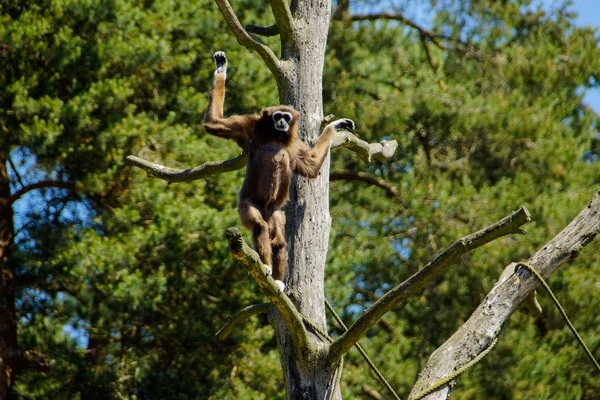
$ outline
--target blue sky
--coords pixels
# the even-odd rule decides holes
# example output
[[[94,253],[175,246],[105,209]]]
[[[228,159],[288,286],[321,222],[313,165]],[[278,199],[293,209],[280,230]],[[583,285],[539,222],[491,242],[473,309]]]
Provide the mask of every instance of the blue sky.
[[[593,26],[598,27],[600,26],[600,2],[597,0],[573,0],[574,7],[577,11],[579,15],[578,21],[582,25],[589,25]],[[550,0],[544,0],[551,5],[552,1]]]
[[[600,28],[600,0],[573,0],[573,7],[579,15],[578,22],[581,26],[588,25],[593,27]],[[586,93],[585,99],[585,103],[592,107],[596,112],[600,114],[600,89],[594,89]],[[551,0],[544,0],[544,2],[550,5],[554,2]]]

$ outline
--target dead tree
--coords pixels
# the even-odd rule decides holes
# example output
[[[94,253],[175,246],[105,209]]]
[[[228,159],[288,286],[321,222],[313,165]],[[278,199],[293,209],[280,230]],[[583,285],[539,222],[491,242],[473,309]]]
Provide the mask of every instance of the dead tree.
[[[339,384],[341,359],[346,352],[386,313],[409,298],[443,272],[465,253],[504,235],[522,233],[521,226],[530,220],[527,209],[522,208],[487,228],[460,239],[447,247],[417,273],[392,289],[371,306],[347,331],[331,343],[325,336],[327,331],[324,302],[324,269],[331,223],[328,206],[329,176],[329,160],[325,161],[320,176],[313,180],[295,176],[292,183],[290,201],[287,208],[287,234],[289,267],[286,293],[279,293],[273,279],[267,276],[257,254],[247,246],[236,228],[226,231],[230,247],[235,258],[245,266],[271,303],[251,306],[239,312],[218,335],[224,338],[237,323],[252,315],[269,312],[276,336],[288,399],[341,399]],[[232,32],[243,46],[259,53],[278,83],[280,103],[291,105],[302,113],[301,139],[311,145],[316,141],[323,121],[322,76],[327,34],[330,20],[331,4],[328,0],[293,0],[290,6],[283,0],[269,0],[277,24],[271,27],[242,26],[227,0],[215,0]],[[533,280],[511,274],[492,290],[502,292],[511,306],[499,303],[489,296],[481,307],[493,308],[496,319],[478,310],[450,341],[461,344],[459,357],[445,350],[450,346],[444,345],[432,357],[410,395],[414,398],[457,367],[473,358],[490,344],[499,333],[503,322],[518,305],[537,286]],[[572,225],[581,224],[567,229],[529,261],[546,276],[560,265],[573,256],[597,234],[600,226],[600,195],[596,197]],[[241,168],[245,165],[245,154],[223,162],[209,163],[187,170],[172,169],[131,156],[126,160],[129,164],[144,169],[149,175],[171,182],[185,182]],[[369,144],[348,133],[340,133],[333,141],[332,147],[345,146],[365,160],[390,158],[398,144],[394,141]],[[280,35],[282,54],[277,56],[257,35],[269,36]],[[445,385],[427,397],[446,396],[449,388]]]

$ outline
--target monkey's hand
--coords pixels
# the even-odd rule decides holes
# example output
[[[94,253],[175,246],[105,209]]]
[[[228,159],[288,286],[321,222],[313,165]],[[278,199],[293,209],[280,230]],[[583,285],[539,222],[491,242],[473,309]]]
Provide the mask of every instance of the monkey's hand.
[[[352,120],[348,119],[339,119],[333,122],[329,125],[332,125],[336,131],[343,130],[353,132],[355,128],[355,124]]]
[[[219,52],[214,53],[213,58],[216,65],[215,75],[216,74],[225,74],[227,70],[227,60],[225,52],[221,51],[217,51]]]
[[[275,280],[275,282],[277,285],[279,289],[278,291],[279,293],[283,293],[285,289],[285,285],[282,281],[278,280]]]

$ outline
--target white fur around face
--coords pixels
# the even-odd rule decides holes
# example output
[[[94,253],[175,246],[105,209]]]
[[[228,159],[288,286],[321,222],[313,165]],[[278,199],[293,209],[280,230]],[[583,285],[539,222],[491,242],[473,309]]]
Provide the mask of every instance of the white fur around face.
[[[290,125],[293,119],[292,114],[288,112],[278,111],[272,114],[272,118],[274,126],[276,130],[284,132],[288,132],[290,128]]]

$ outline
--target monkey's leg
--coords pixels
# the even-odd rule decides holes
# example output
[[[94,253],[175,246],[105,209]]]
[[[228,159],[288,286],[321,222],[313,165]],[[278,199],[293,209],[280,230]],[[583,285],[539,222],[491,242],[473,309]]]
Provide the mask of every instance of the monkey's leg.
[[[269,227],[268,223],[264,220],[260,211],[249,199],[240,201],[238,208],[238,212],[242,224],[252,231],[254,247],[263,263],[267,266],[268,270],[271,269],[272,263],[272,250],[270,240]]]
[[[283,211],[275,211],[270,218],[268,222],[271,236],[271,243],[273,254],[274,265],[273,266],[273,277],[280,288],[282,292],[285,288],[284,282],[287,265],[287,244],[285,240],[285,223],[286,219]]]

